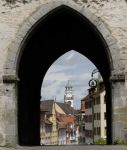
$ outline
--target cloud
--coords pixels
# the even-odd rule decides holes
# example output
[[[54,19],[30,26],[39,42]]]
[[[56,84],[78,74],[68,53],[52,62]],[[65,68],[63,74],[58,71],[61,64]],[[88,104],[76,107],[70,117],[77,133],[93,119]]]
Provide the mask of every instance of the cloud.
[[[48,70],[47,72],[48,74],[53,72],[53,73],[57,72],[61,72],[62,70],[62,72],[76,68],[74,67],[76,66],[71,66],[64,64],[66,65],[53,64]]]
[[[64,97],[65,87],[67,83],[68,80],[71,80],[71,83],[73,87],[74,101],[74,106],[78,107],[79,109],[81,100],[86,94],[87,96],[87,89],[89,88],[88,83],[91,78],[91,74],[92,70],[96,68],[89,60],[79,53],[72,50],[72,51],[69,52],[65,54],[55,61],[49,69],[46,74],[43,80],[41,92],[43,94],[41,94],[43,99],[51,99],[56,96],[56,100],[59,101],[64,102]]]
[[[69,52],[71,53],[64,59],[68,61],[69,60],[75,55],[73,51]]]
[[[67,81],[71,76],[70,75],[66,75],[66,73],[57,73],[53,72],[48,74],[44,77],[44,80],[52,81],[56,80],[54,81]]]

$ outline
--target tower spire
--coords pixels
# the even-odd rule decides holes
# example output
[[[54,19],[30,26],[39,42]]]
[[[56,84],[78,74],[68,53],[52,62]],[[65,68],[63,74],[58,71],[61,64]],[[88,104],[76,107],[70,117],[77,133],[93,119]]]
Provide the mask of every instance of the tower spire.
[[[70,80],[68,80],[68,82],[66,86],[65,87],[65,93],[64,98],[64,102],[67,103],[72,107],[73,107],[73,97],[72,90],[72,86],[70,82]]]

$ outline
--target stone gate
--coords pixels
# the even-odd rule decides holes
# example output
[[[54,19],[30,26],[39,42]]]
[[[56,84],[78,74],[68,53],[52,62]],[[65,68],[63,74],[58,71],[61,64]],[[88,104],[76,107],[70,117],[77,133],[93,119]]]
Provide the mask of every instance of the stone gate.
[[[97,55],[95,59],[94,56],[89,45],[87,47],[92,52],[85,52],[81,50],[81,53],[85,55],[98,65],[105,80],[109,101],[106,102],[108,114],[108,133],[110,144],[118,138],[126,140],[127,128],[127,102],[126,98],[127,86],[126,78],[127,70],[126,62],[127,56],[127,2],[124,0],[110,0],[112,1],[104,0],[105,1],[97,0],[43,0],[33,1],[26,0],[25,2],[21,0],[9,2],[5,0],[0,2],[0,69],[0,146],[9,145],[15,146],[21,143],[21,145],[30,145],[28,141],[29,137],[32,146],[32,140],[39,134],[39,111],[38,107],[34,108],[34,104],[39,106],[39,101],[35,103],[34,100],[28,102],[30,103],[29,107],[26,107],[26,100],[36,96],[39,100],[39,90],[42,79],[38,80],[39,76],[40,70],[36,72],[36,62],[34,65],[35,72],[32,72],[32,68],[30,66],[30,62],[37,61],[37,68],[39,64],[38,59],[33,60],[35,54],[38,58],[38,54],[35,52],[31,54],[27,49],[33,48],[29,47],[36,41],[37,36],[37,29],[45,27],[47,29],[44,25],[51,19],[52,20],[52,15],[60,14],[65,15],[66,13],[75,18],[80,18],[82,23],[81,27],[85,27],[89,30],[83,30],[88,34],[81,35],[80,41],[85,37],[86,42],[89,34],[93,34],[91,41],[97,50]],[[47,66],[45,62],[41,61],[42,65],[39,66],[43,68],[41,76],[43,77],[46,71],[53,61],[68,50],[67,48],[71,47],[74,42],[70,40],[70,43],[65,42],[66,47],[63,46],[61,52],[58,53],[59,43],[52,43],[53,47],[57,49],[58,55],[56,54],[52,57],[50,54],[55,54],[49,51],[45,57],[42,51],[42,59],[50,60]],[[28,87],[29,89],[32,81],[36,88],[36,82],[33,81],[34,78],[37,82],[37,88],[36,95],[30,97],[29,91],[26,85],[30,84]],[[27,66],[26,69],[30,68],[30,73],[35,75],[31,76],[28,72],[23,70],[24,66]],[[33,121],[30,119],[28,114],[33,114]],[[103,66],[99,65],[102,61],[101,57],[104,58]],[[37,142],[33,143],[33,145],[38,145],[38,138]],[[80,40],[75,47],[79,47]],[[62,32],[64,28],[63,25],[60,31]],[[42,33],[46,36],[45,29]],[[37,119],[37,123],[32,123]],[[46,46],[38,48],[47,48]],[[78,19],[73,23],[77,23]],[[50,38],[52,32],[50,30]],[[47,58],[49,54],[51,58]],[[36,127],[37,131],[33,131]],[[29,128],[29,133],[26,133]],[[63,42],[64,38],[61,37]],[[56,17],[56,23],[58,18]],[[80,35],[78,32],[76,35]],[[81,49],[85,43],[83,43]],[[35,90],[33,87],[31,90]],[[25,88],[27,92],[25,94]],[[29,120],[31,124],[28,124]],[[67,49],[65,52],[64,48]],[[29,82],[26,81],[28,78]],[[74,29],[76,30],[76,25]],[[36,34],[34,37],[33,34]]]

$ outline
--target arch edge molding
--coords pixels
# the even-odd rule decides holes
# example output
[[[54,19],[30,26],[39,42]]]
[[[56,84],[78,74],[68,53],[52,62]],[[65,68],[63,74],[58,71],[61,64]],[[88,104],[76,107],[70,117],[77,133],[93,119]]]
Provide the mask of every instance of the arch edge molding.
[[[119,52],[115,38],[113,38],[107,25],[98,17],[93,14],[88,8],[84,8],[83,6],[80,6],[73,2],[74,1],[64,0],[60,1],[55,0],[55,1],[49,3],[43,4],[39,7],[37,11],[27,18],[25,22],[24,21],[18,32],[15,39],[14,40],[11,44],[7,53],[7,57],[5,61],[4,70],[4,75],[17,75],[18,66],[19,64],[20,58],[23,52],[22,53],[22,48],[25,42],[25,41],[29,35],[37,25],[40,20],[44,17],[51,11],[57,8],[62,6],[66,6],[71,8],[78,12],[80,14],[87,18],[92,24],[96,27],[103,37],[108,47],[107,46],[107,51],[111,65],[111,69],[113,70],[113,69],[117,70],[118,69],[117,65],[119,60],[119,55],[115,55],[113,54],[118,54]]]

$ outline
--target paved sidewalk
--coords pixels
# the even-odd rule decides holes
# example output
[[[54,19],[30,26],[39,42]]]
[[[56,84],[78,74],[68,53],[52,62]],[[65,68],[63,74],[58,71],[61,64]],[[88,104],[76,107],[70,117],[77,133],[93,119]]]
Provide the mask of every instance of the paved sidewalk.
[[[83,146],[77,145],[79,146],[75,145],[76,146],[72,145],[74,146],[45,146],[33,147],[35,146],[31,147],[19,147],[15,149],[16,148],[8,148],[0,147],[0,150],[127,150],[127,146],[94,146],[90,145],[92,146],[85,145],[81,145]]]

